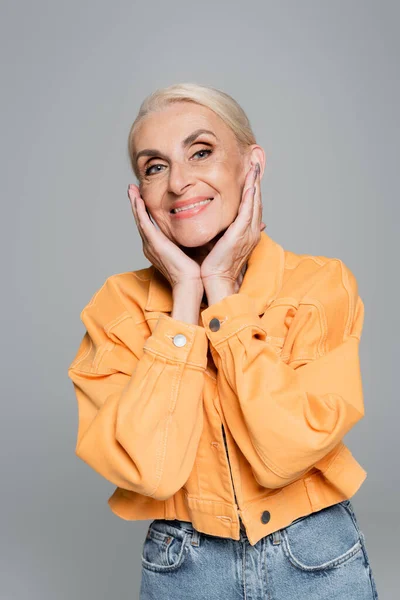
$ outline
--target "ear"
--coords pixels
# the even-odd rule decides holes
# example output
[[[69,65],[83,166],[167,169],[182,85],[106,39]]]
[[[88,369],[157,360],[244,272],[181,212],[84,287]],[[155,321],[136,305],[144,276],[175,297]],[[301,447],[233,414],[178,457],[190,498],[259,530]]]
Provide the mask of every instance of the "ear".
[[[255,165],[258,162],[260,165],[260,178],[262,178],[265,169],[266,161],[266,157],[264,149],[259,145],[253,145],[249,154],[249,161],[250,159],[249,168],[251,163]]]

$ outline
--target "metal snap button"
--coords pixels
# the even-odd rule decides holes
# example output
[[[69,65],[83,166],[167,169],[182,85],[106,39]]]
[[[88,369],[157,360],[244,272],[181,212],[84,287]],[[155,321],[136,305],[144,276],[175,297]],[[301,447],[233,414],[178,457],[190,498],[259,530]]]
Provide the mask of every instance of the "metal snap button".
[[[271,517],[271,516],[269,511],[265,510],[264,512],[263,510],[261,517],[261,521],[265,524],[269,522]]]
[[[173,342],[175,346],[180,347],[182,347],[186,344],[187,340],[185,335],[181,334],[176,334],[173,338]]]
[[[219,330],[220,328],[220,322],[218,318],[214,318],[209,322],[209,326],[210,330],[214,332]]]

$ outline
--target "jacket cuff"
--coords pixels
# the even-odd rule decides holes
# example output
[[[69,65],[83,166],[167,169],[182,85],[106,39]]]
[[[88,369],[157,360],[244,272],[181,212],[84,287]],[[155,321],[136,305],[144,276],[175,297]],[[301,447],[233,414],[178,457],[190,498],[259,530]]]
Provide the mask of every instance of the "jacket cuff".
[[[257,313],[254,301],[251,297],[243,293],[239,292],[226,297],[203,310],[201,314],[202,320],[206,334],[213,346],[217,345],[244,328],[249,327],[256,328],[266,335],[266,332]]]
[[[144,345],[144,351],[159,355],[168,360],[176,362],[180,362],[205,370],[207,365],[208,340],[205,332],[202,327],[172,318],[168,315],[161,313],[152,334],[147,339]]]

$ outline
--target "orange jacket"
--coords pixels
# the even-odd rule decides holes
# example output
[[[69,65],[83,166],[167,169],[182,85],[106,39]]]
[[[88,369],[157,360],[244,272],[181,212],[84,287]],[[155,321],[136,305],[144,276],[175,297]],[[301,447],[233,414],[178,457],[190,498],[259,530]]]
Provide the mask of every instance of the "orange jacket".
[[[340,259],[298,254],[284,249],[264,232],[250,256],[240,291],[209,306],[201,305],[198,326],[171,318],[172,298],[169,284],[154,266],[110,276],[80,313],[86,331],[68,371],[77,396],[79,420],[75,454],[117,487],[107,501],[112,511],[125,520],[178,518],[192,522],[195,528],[204,533],[239,540],[241,518],[251,544],[298,518],[353,496],[368,475],[341,439],[365,415],[358,350],[365,312],[354,275]]]

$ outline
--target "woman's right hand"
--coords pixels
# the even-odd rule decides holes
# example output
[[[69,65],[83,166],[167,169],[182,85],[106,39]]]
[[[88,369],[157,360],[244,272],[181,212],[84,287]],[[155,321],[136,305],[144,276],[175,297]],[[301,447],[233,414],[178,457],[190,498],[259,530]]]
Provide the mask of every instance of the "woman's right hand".
[[[157,230],[151,221],[148,214],[143,200],[140,195],[139,189],[136,185],[131,184],[128,189],[128,194],[138,230],[143,242],[143,252],[147,259],[161,272],[171,285],[172,289],[178,286],[188,286],[192,283],[198,287],[202,286],[200,266],[188,256],[160,230]],[[136,207],[134,200],[136,197]]]

